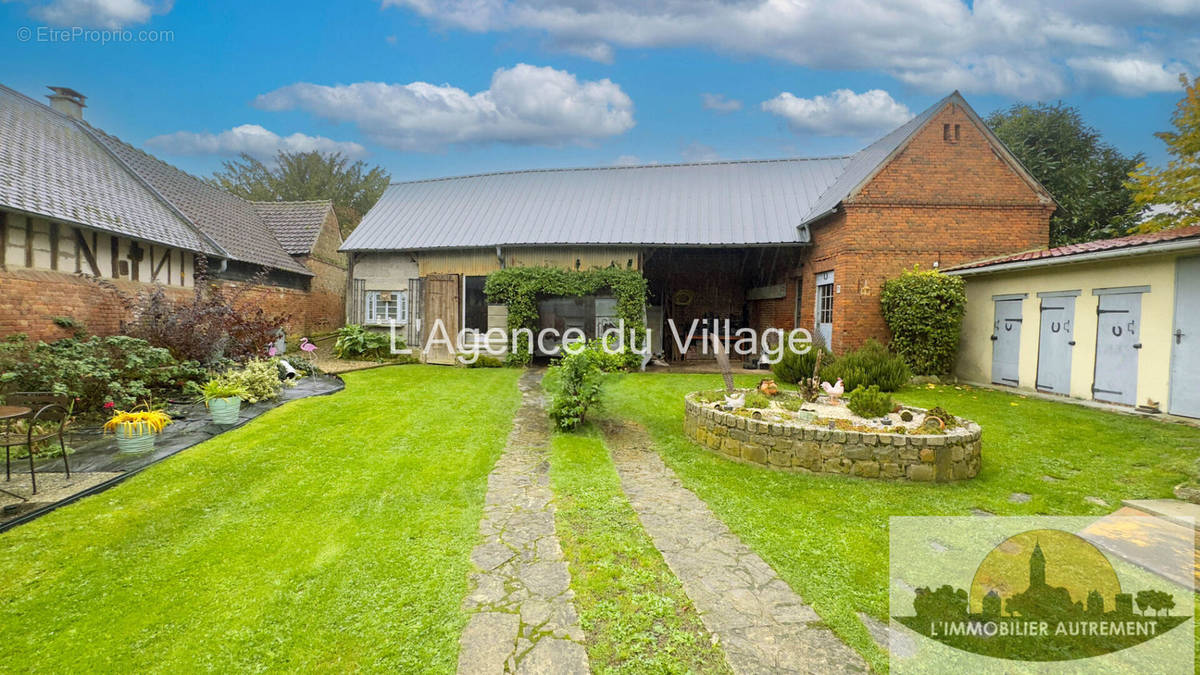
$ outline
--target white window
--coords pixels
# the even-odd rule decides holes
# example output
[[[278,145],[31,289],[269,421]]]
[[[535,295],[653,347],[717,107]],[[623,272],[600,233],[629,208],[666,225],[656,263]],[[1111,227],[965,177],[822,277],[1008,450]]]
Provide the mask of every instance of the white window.
[[[372,324],[386,324],[392,321],[399,323],[408,323],[408,300],[406,291],[366,291],[365,322]]]

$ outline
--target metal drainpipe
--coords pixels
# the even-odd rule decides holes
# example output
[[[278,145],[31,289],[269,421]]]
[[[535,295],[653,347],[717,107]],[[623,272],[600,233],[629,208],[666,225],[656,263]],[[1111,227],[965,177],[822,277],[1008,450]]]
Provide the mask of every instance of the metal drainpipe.
[[[501,246],[496,246],[496,254],[500,268],[503,269],[506,267],[502,252]]]

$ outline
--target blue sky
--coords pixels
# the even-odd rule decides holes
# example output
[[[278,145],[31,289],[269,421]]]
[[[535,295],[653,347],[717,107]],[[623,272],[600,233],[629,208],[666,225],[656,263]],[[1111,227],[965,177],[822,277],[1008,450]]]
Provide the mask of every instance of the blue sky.
[[[127,0],[0,0],[0,38],[5,57],[0,82],[41,100],[45,85],[66,85],[88,95],[88,121],[193,173],[207,175],[240,150],[267,156],[280,147],[337,149],[387,168],[397,180],[512,169],[839,154],[854,151],[958,87],[981,115],[1018,101],[1061,100],[1072,104],[1119,149],[1162,163],[1166,154],[1153,132],[1164,129],[1180,93],[1174,76],[1200,62],[1200,2],[1059,2],[1050,11],[1026,0],[962,3],[957,0],[846,0],[817,7],[781,0],[408,0],[270,3]],[[125,31],[134,41],[99,43],[104,34],[86,33],[54,41],[49,30],[74,28]],[[142,31],[170,31],[167,39],[140,41]]]

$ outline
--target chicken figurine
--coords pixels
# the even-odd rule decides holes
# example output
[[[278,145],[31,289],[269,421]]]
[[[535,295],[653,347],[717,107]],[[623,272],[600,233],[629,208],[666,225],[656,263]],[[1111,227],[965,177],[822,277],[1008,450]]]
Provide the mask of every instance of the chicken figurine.
[[[838,405],[840,398],[844,392],[844,386],[842,378],[838,378],[835,384],[831,384],[828,382],[822,382],[821,387],[829,397],[831,405]]]
[[[727,395],[725,397],[725,407],[729,410],[734,410],[743,408],[745,404],[745,393],[740,393]]]

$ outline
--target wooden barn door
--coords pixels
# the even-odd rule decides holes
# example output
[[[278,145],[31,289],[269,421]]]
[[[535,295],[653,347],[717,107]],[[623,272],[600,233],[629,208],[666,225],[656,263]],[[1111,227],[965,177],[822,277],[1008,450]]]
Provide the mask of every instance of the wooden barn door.
[[[426,354],[426,362],[433,364],[454,365],[456,355],[445,345],[445,339],[455,342],[460,326],[460,297],[461,283],[459,274],[431,274],[423,279],[422,333],[430,347]]]

